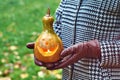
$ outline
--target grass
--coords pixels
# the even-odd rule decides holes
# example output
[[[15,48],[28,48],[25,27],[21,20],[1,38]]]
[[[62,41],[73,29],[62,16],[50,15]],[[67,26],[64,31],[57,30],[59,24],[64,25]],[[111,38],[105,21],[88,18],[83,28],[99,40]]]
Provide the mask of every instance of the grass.
[[[59,4],[60,0],[53,0],[55,1],[49,0],[0,0],[0,80],[4,80],[2,79],[8,78],[11,80],[60,80],[61,78],[61,70],[50,71],[45,69],[44,67],[40,67],[35,65],[34,62],[33,54],[32,50],[27,49],[26,47],[26,43],[35,41],[42,29],[42,24],[41,20],[42,18],[45,14],[48,7],[50,7],[52,16],[55,16],[55,11]]]

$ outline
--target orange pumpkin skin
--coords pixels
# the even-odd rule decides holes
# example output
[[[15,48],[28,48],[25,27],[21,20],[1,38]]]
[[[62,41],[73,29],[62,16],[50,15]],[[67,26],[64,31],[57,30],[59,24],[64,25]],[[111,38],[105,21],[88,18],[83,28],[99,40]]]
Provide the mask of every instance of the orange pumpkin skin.
[[[43,20],[43,25],[44,29],[40,35],[39,36],[35,43],[34,52],[34,56],[39,60],[46,63],[49,63],[58,61],[60,58],[60,54],[63,49],[63,46],[62,41],[55,33],[52,26],[53,25],[53,21],[54,21],[53,17],[49,15],[50,14],[48,10],[48,12],[49,14],[48,13],[45,17],[44,15],[42,22]]]

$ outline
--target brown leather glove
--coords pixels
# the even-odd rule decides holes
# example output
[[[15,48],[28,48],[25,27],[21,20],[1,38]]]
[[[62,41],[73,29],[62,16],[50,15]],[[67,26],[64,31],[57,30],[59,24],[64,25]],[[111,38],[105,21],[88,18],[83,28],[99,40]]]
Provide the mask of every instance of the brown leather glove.
[[[40,66],[44,66],[51,70],[60,69],[58,68],[63,68],[76,62],[82,58],[93,58],[100,59],[101,55],[100,46],[98,40],[91,40],[91,41],[80,43],[78,43],[63,50],[61,54],[61,60],[59,62],[46,64],[37,60],[38,59],[35,59],[35,63]],[[27,47],[31,49],[34,48],[34,43],[29,43],[31,44],[27,44]]]
[[[100,47],[98,40],[91,40],[91,41],[80,43],[78,43],[70,47],[69,47],[62,51],[61,56],[62,59],[59,63],[59,64],[52,66],[54,67],[50,67],[47,69],[53,70],[63,68],[76,62],[82,58],[89,58],[100,59],[101,58],[101,54]]]

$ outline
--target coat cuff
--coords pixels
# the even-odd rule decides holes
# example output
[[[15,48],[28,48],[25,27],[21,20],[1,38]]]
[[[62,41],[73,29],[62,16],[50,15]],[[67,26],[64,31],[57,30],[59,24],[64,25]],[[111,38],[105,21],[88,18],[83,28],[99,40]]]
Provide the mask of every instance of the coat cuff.
[[[118,41],[103,41],[100,43],[101,49],[101,64],[100,65],[105,68],[109,68],[120,67],[120,40]]]

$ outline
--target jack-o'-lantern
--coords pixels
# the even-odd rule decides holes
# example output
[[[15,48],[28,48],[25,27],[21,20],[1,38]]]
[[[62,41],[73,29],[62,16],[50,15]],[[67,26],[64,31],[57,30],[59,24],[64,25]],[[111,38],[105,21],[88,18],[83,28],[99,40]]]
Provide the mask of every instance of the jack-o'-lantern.
[[[60,54],[63,49],[63,46],[62,41],[59,37],[58,34],[57,36],[53,29],[53,25],[54,19],[51,15],[50,17],[50,9],[48,9],[47,14],[43,17],[42,22],[43,20],[43,30],[37,39],[35,43],[34,52],[35,57],[39,60],[46,63],[49,62],[55,62],[59,60],[60,58]]]

